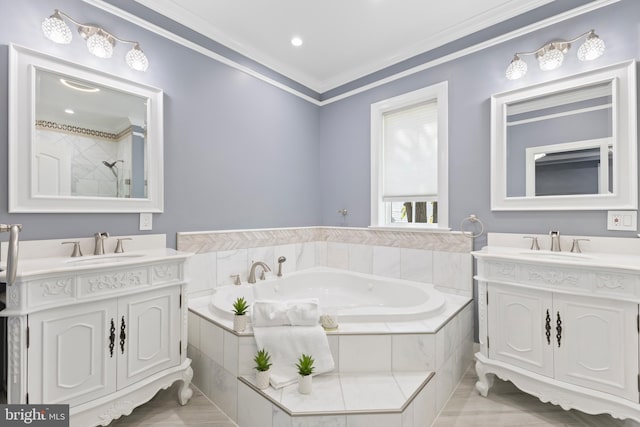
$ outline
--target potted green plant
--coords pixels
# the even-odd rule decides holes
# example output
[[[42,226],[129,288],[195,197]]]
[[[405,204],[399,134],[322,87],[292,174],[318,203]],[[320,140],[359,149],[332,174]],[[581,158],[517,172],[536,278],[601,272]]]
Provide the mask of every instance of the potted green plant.
[[[244,297],[238,297],[233,304],[234,318],[233,327],[234,331],[241,332],[245,330],[248,320],[247,312],[249,307],[249,305]]]
[[[264,349],[259,349],[254,358],[256,373],[256,386],[261,390],[265,389],[269,387],[270,373],[270,367],[272,364],[270,361],[270,356],[269,352]]]
[[[312,356],[302,353],[296,365],[299,374],[298,381],[298,391],[303,394],[307,394],[311,393],[312,387],[312,374],[314,370],[314,360]]]

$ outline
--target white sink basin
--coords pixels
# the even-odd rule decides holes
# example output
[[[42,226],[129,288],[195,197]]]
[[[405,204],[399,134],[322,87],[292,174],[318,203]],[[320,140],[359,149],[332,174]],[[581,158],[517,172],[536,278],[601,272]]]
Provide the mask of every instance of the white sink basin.
[[[137,258],[145,256],[143,254],[130,254],[122,253],[124,254],[101,255],[85,257],[81,257],[69,259],[64,262],[67,264],[77,265],[102,264],[113,263],[129,261],[133,258]]]
[[[530,251],[522,252],[519,254],[526,256],[543,259],[566,260],[585,260],[592,259],[592,257],[581,253],[567,253],[557,252],[539,251],[535,251]]]

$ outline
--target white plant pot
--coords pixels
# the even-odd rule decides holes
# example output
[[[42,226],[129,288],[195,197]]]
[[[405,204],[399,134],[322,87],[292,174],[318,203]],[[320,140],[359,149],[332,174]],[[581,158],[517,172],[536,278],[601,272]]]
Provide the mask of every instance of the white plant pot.
[[[310,375],[305,376],[299,375],[298,378],[298,389],[299,393],[304,394],[310,394],[312,390],[312,376]]]
[[[233,327],[234,331],[239,332],[243,332],[246,328],[246,326],[248,322],[248,316],[246,315],[234,315]]]
[[[256,371],[256,385],[258,389],[263,390],[269,387],[270,375],[270,370],[266,370],[268,371]]]

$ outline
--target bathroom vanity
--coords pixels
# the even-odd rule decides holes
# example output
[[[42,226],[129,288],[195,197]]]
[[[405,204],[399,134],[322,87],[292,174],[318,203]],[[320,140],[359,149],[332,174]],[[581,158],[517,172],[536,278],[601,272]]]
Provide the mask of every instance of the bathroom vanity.
[[[187,306],[183,298],[186,286],[184,264],[190,254],[162,248],[142,251],[72,258],[64,257],[21,259],[15,284],[6,288],[6,308],[0,315],[7,318],[8,363],[7,396],[8,403],[70,404],[71,426],[84,427],[109,424],[112,420],[128,414],[137,406],[149,400],[160,390],[180,380],[179,401],[185,405],[193,393],[189,386],[192,376],[191,361],[186,357],[187,335]]]
[[[640,256],[611,253],[575,253],[493,246],[472,253],[477,261],[478,303],[480,351],[476,355],[476,368],[479,378],[475,388],[485,397],[493,383],[493,375],[512,382],[521,390],[567,409],[574,408],[590,414],[608,413],[617,418],[640,420],[639,340],[640,320],[638,308],[640,303]]]

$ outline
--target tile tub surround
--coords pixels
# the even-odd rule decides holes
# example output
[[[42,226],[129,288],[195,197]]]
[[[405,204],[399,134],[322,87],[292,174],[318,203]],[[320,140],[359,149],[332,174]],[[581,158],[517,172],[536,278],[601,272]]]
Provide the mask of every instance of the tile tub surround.
[[[177,250],[195,253],[190,259],[190,283],[188,292],[192,297],[210,294],[214,287],[233,284],[232,275],[239,274],[242,282],[246,282],[252,261],[265,261],[276,274],[278,257],[284,256],[288,259],[283,265],[283,274],[316,266],[325,266],[359,272],[430,283],[442,291],[470,297],[472,293],[472,240],[459,232],[386,230],[334,227],[293,228],[177,233]]]
[[[379,425],[372,422],[387,426],[428,425],[445,404],[472,358],[472,338],[473,308],[468,298],[448,294],[447,310],[436,318],[422,321],[373,324],[341,324],[339,332],[328,333],[329,344],[336,364],[336,370],[332,374],[344,374],[346,378],[361,378],[366,381],[381,375],[409,375],[420,371],[425,375],[435,371],[434,376],[404,411],[375,414],[373,410],[349,414],[349,410],[357,412],[359,402],[352,402],[352,407],[345,407],[345,413],[338,415],[326,409],[321,401],[312,412],[320,415],[292,416],[248,386],[246,378],[253,378],[253,357],[257,349],[253,335],[248,331],[239,335],[232,331],[230,322],[215,318],[208,310],[208,297],[190,299],[188,356],[192,359],[194,374],[193,383],[231,418],[242,427],[253,426],[244,417],[254,413],[271,414],[258,424],[273,427],[284,425],[303,425],[330,417],[337,417],[341,426],[348,421],[352,425]],[[373,355],[363,363],[362,354]],[[350,381],[342,382],[343,389]],[[415,418],[419,424],[411,424]],[[345,406],[349,403],[344,397]]]
[[[274,229],[179,233],[177,239],[178,249],[195,253],[190,259],[189,338],[188,355],[193,361],[194,383],[231,418],[243,427],[254,425],[255,420],[246,418],[250,414],[259,413],[264,415],[256,426],[311,425],[316,422],[326,422],[341,425],[394,426],[429,425],[437,413],[445,404],[472,358],[473,333],[472,278],[472,240],[458,232],[388,230],[333,227],[307,227]],[[446,294],[447,302],[444,312],[434,318],[411,322],[365,323],[342,323],[338,332],[328,333],[329,343],[336,365],[336,373],[350,375],[364,379],[394,373],[422,372],[425,379],[428,372],[435,372],[434,376],[402,411],[383,413],[348,413],[358,408],[345,408],[345,414],[324,413],[322,405],[316,407],[318,415],[291,415],[248,385],[246,378],[253,377],[253,356],[257,350],[251,328],[240,334],[233,332],[231,322],[215,318],[208,309],[209,297],[215,287],[234,284],[231,275],[238,275],[245,284],[252,261],[266,261],[275,273],[279,256],[288,258],[283,265],[283,274],[319,266],[325,266],[363,273],[430,283]],[[363,360],[362,354],[372,355]]]
[[[313,379],[313,390],[311,394],[303,396],[297,390],[297,385],[291,385],[278,390],[272,388],[262,391],[257,390],[251,377],[242,377],[239,386],[238,399],[249,409],[238,412],[238,425],[254,427],[303,426],[317,425],[318,421],[332,419],[340,425],[370,427],[374,426],[397,427],[430,426],[436,415],[435,383],[431,381],[433,373],[398,372],[398,373],[385,372],[365,375],[337,373],[319,376]]]

